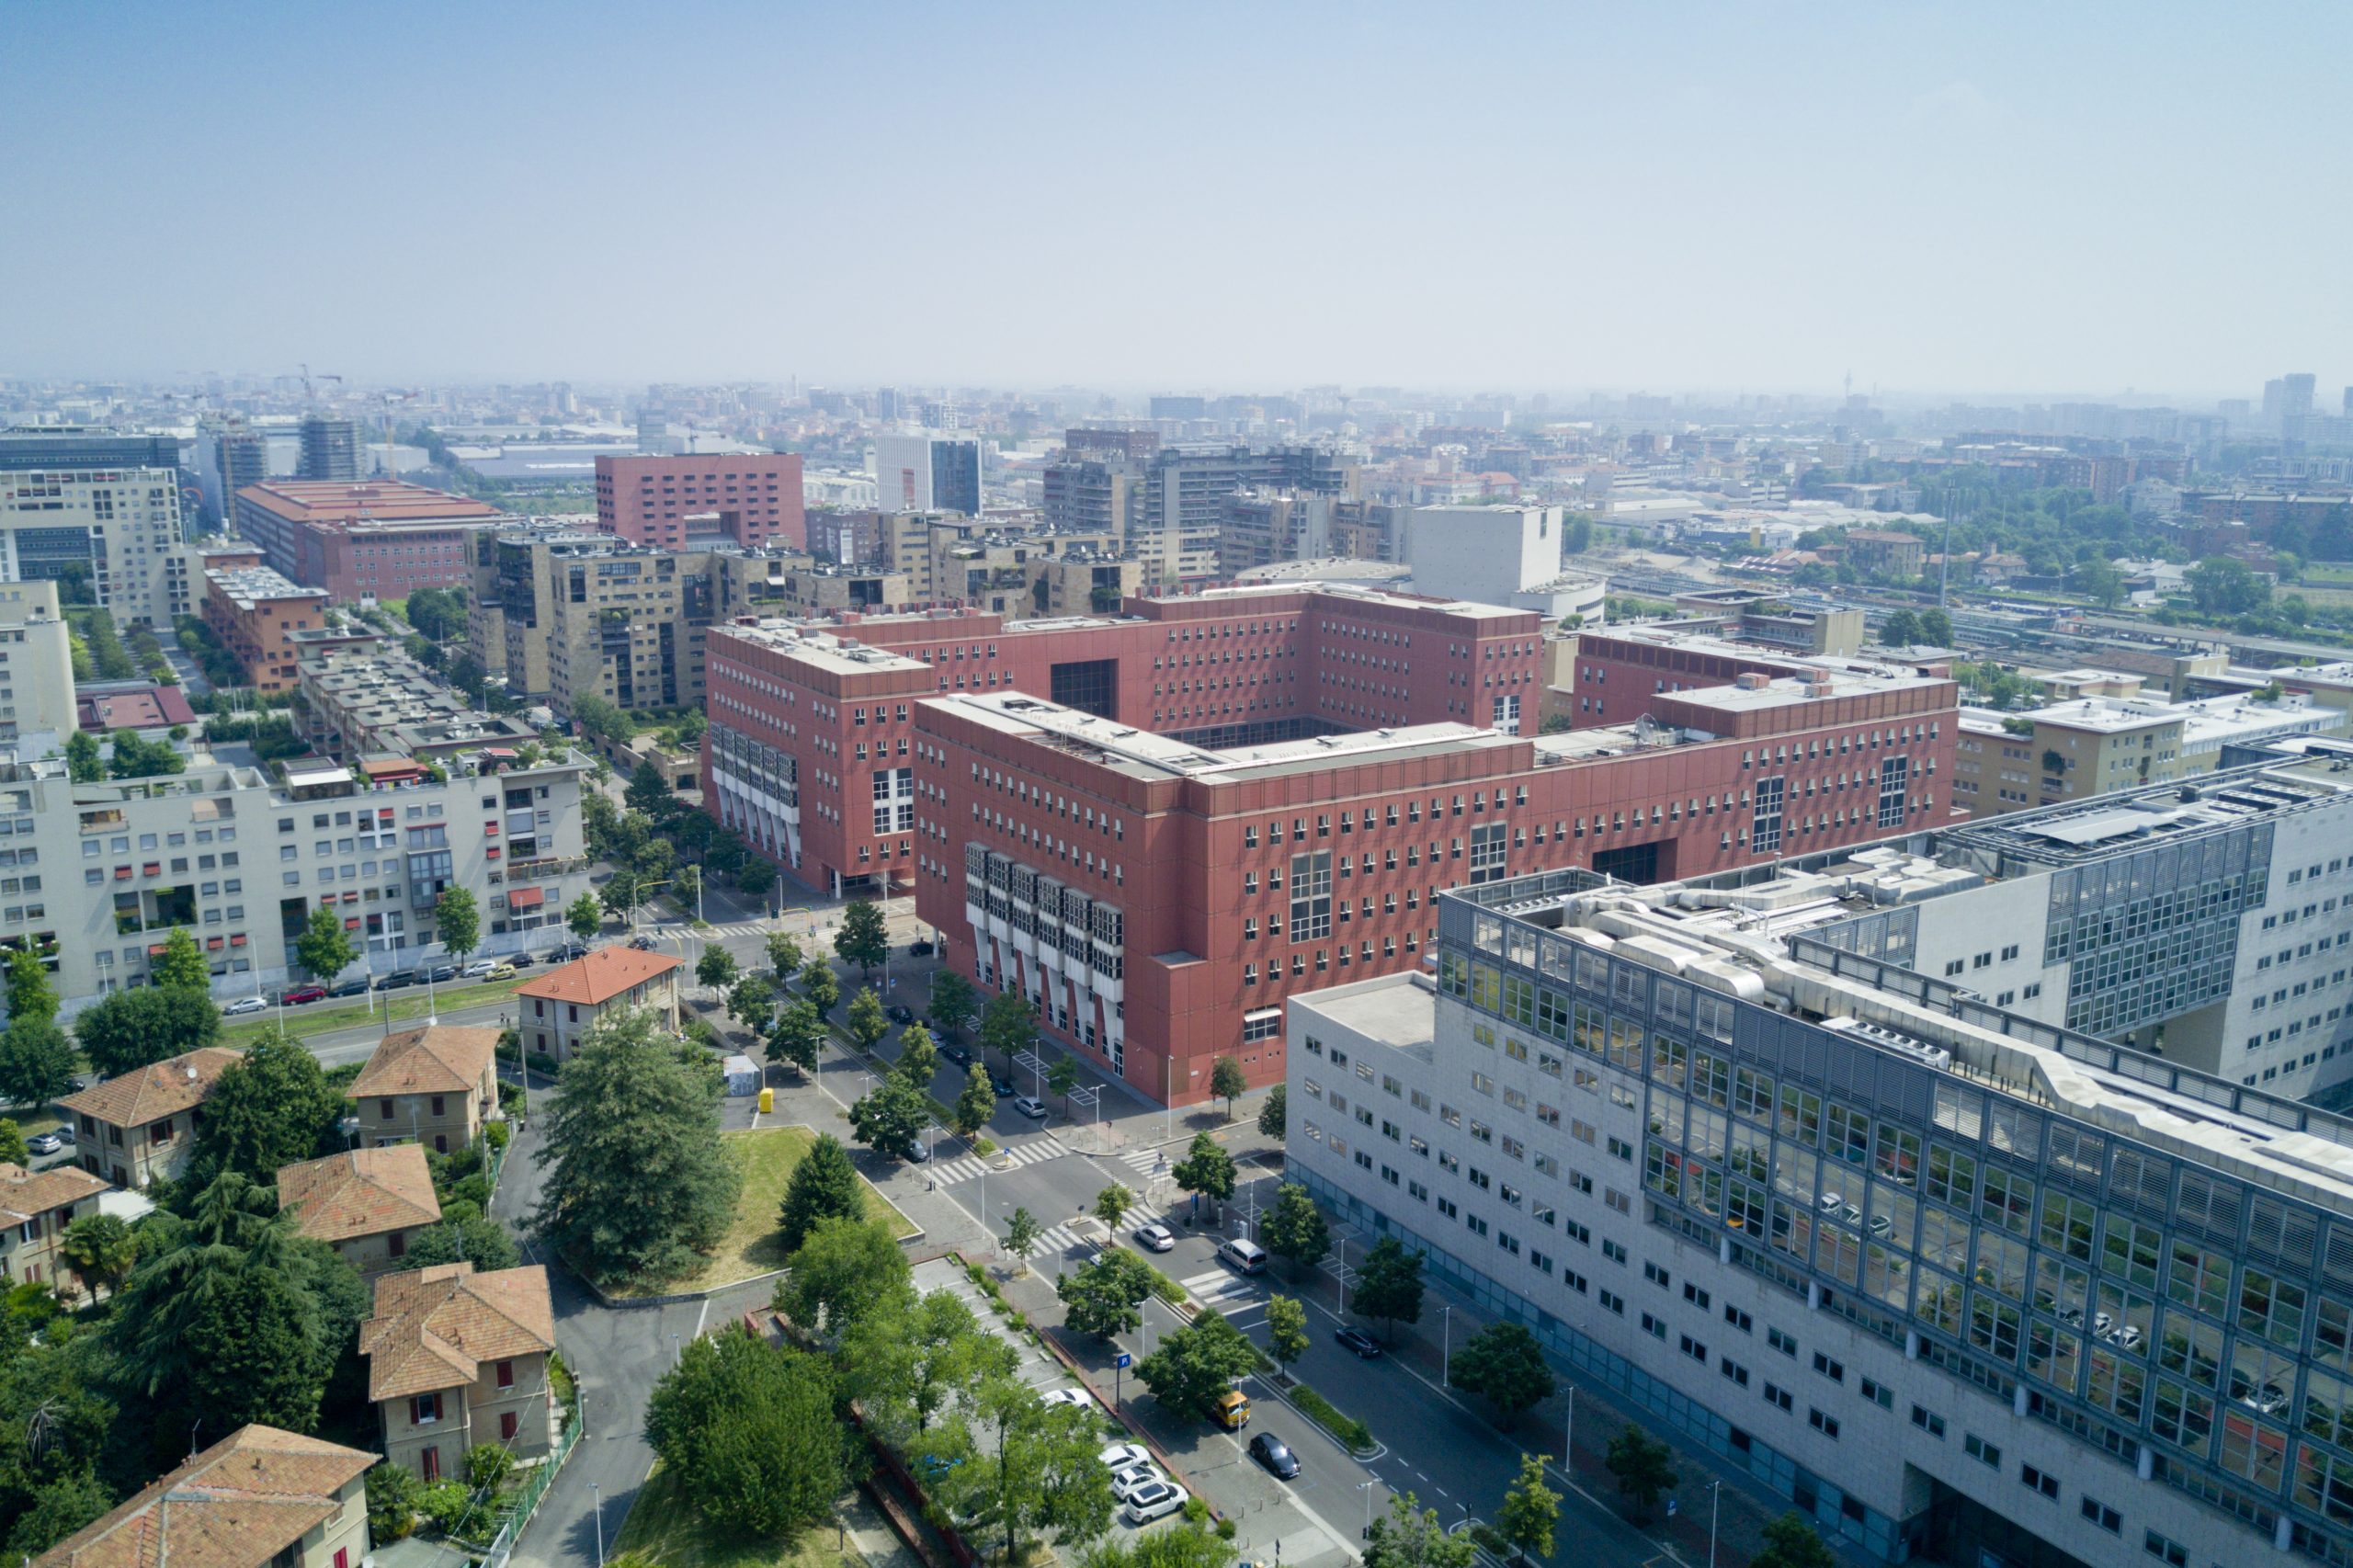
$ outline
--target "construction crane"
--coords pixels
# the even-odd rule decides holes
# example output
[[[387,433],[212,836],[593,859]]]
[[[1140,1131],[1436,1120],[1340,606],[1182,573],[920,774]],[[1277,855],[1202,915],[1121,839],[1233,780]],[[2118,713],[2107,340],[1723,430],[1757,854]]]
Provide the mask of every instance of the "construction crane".
[[[301,377],[304,391],[306,408],[316,408],[317,401],[314,381],[333,381],[340,384],[345,381],[341,375],[323,373],[314,378],[305,362],[300,365]]]

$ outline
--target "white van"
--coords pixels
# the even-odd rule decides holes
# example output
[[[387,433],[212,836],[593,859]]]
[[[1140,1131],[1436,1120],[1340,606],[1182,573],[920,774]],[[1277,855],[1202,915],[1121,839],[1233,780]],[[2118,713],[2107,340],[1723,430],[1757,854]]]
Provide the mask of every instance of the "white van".
[[[1217,1256],[1225,1263],[1245,1274],[1255,1274],[1266,1269],[1268,1255],[1264,1249],[1247,1239],[1233,1238],[1221,1243]]]

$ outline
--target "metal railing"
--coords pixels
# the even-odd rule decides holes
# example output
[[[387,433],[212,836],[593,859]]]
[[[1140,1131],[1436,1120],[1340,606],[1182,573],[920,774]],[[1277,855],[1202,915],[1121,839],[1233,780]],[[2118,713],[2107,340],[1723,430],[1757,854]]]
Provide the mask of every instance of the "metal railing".
[[[506,1516],[499,1530],[481,1559],[483,1568],[505,1568],[514,1547],[580,1437],[581,1425],[575,1410],[567,1410],[564,1430],[545,1460],[528,1473],[514,1496],[502,1506]]]

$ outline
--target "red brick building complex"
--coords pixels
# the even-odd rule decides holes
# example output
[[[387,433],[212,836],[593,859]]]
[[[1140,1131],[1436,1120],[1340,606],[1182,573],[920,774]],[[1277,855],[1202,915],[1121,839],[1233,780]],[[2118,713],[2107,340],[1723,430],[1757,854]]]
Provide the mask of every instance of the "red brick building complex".
[[[279,480],[241,489],[235,500],[238,532],[263,551],[269,566],[301,585],[322,589],[338,602],[404,599],[416,588],[456,586],[467,578],[466,544],[471,530],[501,521],[506,515],[486,503],[399,481],[342,482]]]
[[[1651,697],[1610,726],[1540,737],[1514,734],[1519,711],[1534,712],[1540,625],[1535,614],[1380,593],[1274,585],[1131,603],[1129,617],[1003,627],[987,616],[889,617],[822,631],[777,626],[712,630],[705,798],[718,814],[816,883],[915,888],[919,915],[940,932],[947,961],[988,985],[1017,987],[1038,1003],[1048,1028],[1154,1098],[1203,1099],[1215,1058],[1236,1055],[1254,1084],[1280,1078],[1282,1000],[1295,992],[1417,965],[1430,944],[1438,890],[1573,864],[1646,882],[1943,824],[1957,688],[1939,673],[1765,656],[1731,684]]]
[[[772,543],[803,548],[805,533],[801,458],[793,454],[600,456],[595,460],[598,530],[642,544],[684,550],[689,537],[724,537],[747,549]]]

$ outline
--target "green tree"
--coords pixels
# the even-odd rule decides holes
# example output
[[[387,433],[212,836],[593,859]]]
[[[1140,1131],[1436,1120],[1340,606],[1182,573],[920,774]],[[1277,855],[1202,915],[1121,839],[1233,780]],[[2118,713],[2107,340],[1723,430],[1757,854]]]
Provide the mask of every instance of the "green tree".
[[[1215,1399],[1256,1369],[1258,1353],[1254,1346],[1221,1313],[1207,1312],[1191,1324],[1163,1335],[1157,1348],[1135,1366],[1139,1376],[1163,1404],[1180,1415],[1207,1417]]]
[[[968,1068],[964,1086],[950,1108],[950,1125],[960,1136],[970,1142],[993,1119],[997,1101],[994,1086],[983,1066],[975,1062]]]
[[[1392,1494],[1387,1511],[1371,1523],[1362,1560],[1362,1568],[1472,1568],[1478,1549],[1470,1535],[1449,1536],[1434,1509],[1421,1510],[1414,1493]]]
[[[186,989],[209,993],[210,975],[207,962],[192,934],[183,926],[170,930],[164,945],[164,951],[151,960],[151,981],[157,987]]]
[[[1482,1329],[1451,1355],[1450,1386],[1488,1398],[1506,1426],[1521,1413],[1552,1394],[1555,1380],[1535,1339],[1524,1327],[1510,1322],[1496,1322]]]
[[[781,1009],[767,1037],[767,1055],[770,1060],[791,1064],[805,1074],[813,1073],[817,1065],[821,1044],[825,1033],[824,1022],[812,1004],[804,999],[794,999]]]
[[[420,588],[412,590],[403,608],[407,619],[426,639],[444,644],[465,635],[466,628],[464,596],[460,589]]]
[[[1308,1350],[1311,1342],[1304,1305],[1297,1299],[1273,1294],[1267,1301],[1267,1324],[1269,1335],[1269,1350],[1279,1366],[1288,1371],[1288,1368]]]
[[[698,960],[695,973],[699,983],[711,991],[724,991],[733,984],[738,972],[738,966],[734,958],[726,949],[714,943],[704,948]]]
[[[892,1070],[910,1085],[928,1095],[929,1087],[938,1069],[940,1056],[929,1032],[921,1024],[910,1024],[902,1030],[900,1053]]]
[[[881,1155],[905,1160],[915,1160],[920,1149],[923,1131],[930,1119],[928,1096],[898,1076],[887,1074],[874,1083],[871,1088],[849,1108],[849,1118],[857,1139]]]
[[[1257,1121],[1259,1131],[1265,1135],[1279,1142],[1285,1138],[1287,1130],[1287,1093],[1285,1085],[1279,1083],[1271,1086],[1262,1106]]]
[[[1679,1480],[1670,1446],[1664,1441],[1652,1438],[1639,1425],[1630,1422],[1608,1444],[1605,1464],[1616,1479],[1621,1494],[1633,1506],[1637,1519],[1645,1518],[1660,1494],[1672,1490]]]
[[[976,993],[971,982],[956,971],[944,969],[935,973],[930,983],[926,1014],[928,1020],[945,1038],[953,1040],[972,1023],[978,1011]]]
[[[315,1054],[280,1028],[268,1029],[242,1058],[223,1070],[207,1099],[198,1136],[198,1154],[209,1171],[239,1173],[259,1183],[272,1183],[282,1167],[314,1158],[331,1148],[346,1107],[341,1090],[328,1082]]]
[[[583,734],[593,740],[617,743],[628,740],[634,732],[634,725],[626,713],[608,700],[594,693],[582,693],[574,699],[572,717]]]
[[[209,996],[192,989],[150,986],[112,993],[85,1009],[74,1020],[74,1033],[99,1074],[110,1077],[219,1042],[221,1013]]]
[[[1026,1272],[1028,1260],[1043,1235],[1043,1227],[1026,1207],[1017,1206],[1009,1219],[1005,1238],[1006,1250],[1015,1257],[1022,1272]]]
[[[1233,1056],[1223,1056],[1217,1059],[1213,1068],[1211,1087],[1211,1096],[1226,1100],[1226,1120],[1232,1122],[1233,1104],[1247,1089],[1246,1078],[1240,1061]]]
[[[1127,1215],[1134,1209],[1137,1196],[1124,1184],[1113,1182],[1099,1192],[1092,1209],[1093,1213],[1109,1231],[1116,1232],[1121,1227]]]
[[[862,982],[870,978],[872,970],[886,963],[888,956],[888,935],[881,905],[868,900],[856,900],[847,904],[832,945],[841,960],[858,966]]]
[[[1060,1541],[1075,1547],[1108,1531],[1116,1504],[1108,1471],[1098,1457],[1100,1437],[1095,1415],[1086,1408],[1043,1404],[1033,1389],[1017,1376],[990,1377],[973,1392],[969,1410],[957,1413],[949,1440],[974,1460],[946,1471],[947,1502],[959,1517],[972,1519],[973,1530],[1003,1528],[1006,1562],[1020,1562],[1024,1530],[1051,1531]]]
[[[1943,608],[1930,608],[1920,612],[1919,620],[1922,641],[1934,647],[1949,649],[1953,646],[1953,626],[1949,615]]]
[[[773,1303],[806,1328],[839,1335],[851,1322],[904,1296],[910,1268],[904,1253],[884,1226],[869,1221],[834,1218],[818,1220],[802,1244],[789,1258],[789,1273],[777,1289]]]
[[[77,730],[67,741],[64,750],[71,782],[76,783],[96,783],[105,779],[105,767],[98,741],[89,732]]]
[[[776,992],[766,975],[751,973],[739,978],[728,994],[726,1006],[729,1015],[756,1032],[771,1024],[776,1006]]]
[[[1006,1074],[1011,1074],[1016,1055],[1033,1050],[1039,1038],[1035,1012],[1028,998],[1014,991],[1004,991],[991,999],[983,1013],[979,1031],[983,1048],[998,1052],[1004,1058]]]
[[[817,1222],[829,1217],[861,1221],[865,1217],[864,1187],[844,1145],[830,1134],[820,1134],[791,1173],[779,1210],[779,1236],[782,1251],[789,1256],[799,1249]]]
[[[402,1540],[412,1532],[424,1498],[424,1483],[414,1469],[384,1460],[370,1468],[366,1475],[365,1487],[370,1540],[379,1546]]]
[[[1207,1132],[1197,1133],[1186,1155],[1174,1165],[1170,1173],[1179,1189],[1194,1195],[1197,1209],[1199,1198],[1206,1197],[1220,1204],[1232,1197],[1235,1187],[1236,1169],[1231,1155]]]
[[[53,1020],[58,1010],[58,1000],[46,966],[36,954],[18,948],[6,952],[6,997],[11,1023],[35,1019]]]
[[[770,965],[779,982],[788,982],[801,966],[802,957],[799,943],[790,933],[776,930],[766,937],[766,949]]]
[[[634,911],[643,901],[645,894],[644,881],[634,869],[624,867],[616,869],[603,887],[598,898],[603,909],[617,917],[625,925],[630,924]]]
[[[296,942],[296,960],[307,972],[321,982],[330,982],[357,960],[359,955],[338,915],[324,907],[313,911]]]
[[[2184,574],[2196,608],[2210,616],[2247,614],[2260,611],[2269,602],[2270,585],[2237,560],[2224,556],[2208,557]]]
[[[1523,1453],[1517,1477],[1504,1496],[1495,1522],[1497,1532],[1516,1550],[1516,1560],[1524,1568],[1529,1554],[1547,1558],[1553,1552],[1555,1530],[1559,1518],[1562,1495],[1548,1485],[1543,1458]]]
[[[70,1471],[31,1490],[24,1511],[17,1517],[6,1540],[6,1550],[23,1561],[44,1554],[48,1549],[103,1517],[114,1505],[114,1495],[96,1474],[85,1469]]]
[[[1179,1517],[1154,1529],[1093,1543],[1078,1557],[1079,1568],[1228,1568],[1234,1557],[1234,1549],[1206,1523]]]
[[[953,1290],[942,1288],[915,1300],[891,1299],[848,1324],[840,1339],[837,1358],[849,1394],[858,1399],[870,1424],[878,1425],[886,1440],[904,1450],[961,1392],[1017,1372],[1020,1358],[1011,1344],[983,1328],[972,1309]]]
[[[392,1271],[404,1271],[462,1262],[471,1263],[478,1272],[491,1272],[515,1267],[522,1260],[515,1242],[499,1222],[477,1212],[460,1212],[474,1206],[462,1200],[449,1205],[441,1222],[420,1229],[408,1241],[403,1256],[391,1266]]]
[[[545,1141],[533,1158],[549,1172],[532,1222],[536,1232],[591,1279],[601,1283],[673,1278],[695,1270],[727,1231],[742,1176],[718,1136],[720,1085],[705,1057],[665,1036],[652,1012],[627,1008],[597,1022],[563,1069],[545,1111]]]
[[[114,733],[109,765],[110,777],[116,779],[136,779],[184,773],[188,760],[168,743],[145,741],[131,729],[123,729]]]
[[[1905,647],[1923,642],[1921,624],[1917,613],[1908,608],[1900,608],[1890,614],[1883,621],[1878,640],[1883,647]]]
[[[1302,1275],[1318,1265],[1331,1251],[1330,1231],[1326,1220],[1303,1185],[1287,1180],[1279,1186],[1275,1199],[1260,1223],[1260,1239],[1269,1251],[1290,1261],[1297,1275]]]
[[[433,915],[438,937],[452,961],[462,964],[480,946],[481,927],[478,906],[472,892],[462,887],[450,887],[440,893],[435,902]]]
[[[696,1339],[683,1348],[677,1365],[657,1381],[647,1406],[643,1434],[698,1513],[725,1535],[791,1539],[800,1528],[827,1515],[847,1483],[848,1437],[835,1415],[837,1393],[833,1369],[824,1357],[772,1346],[738,1325]]]
[[[1383,1321],[1386,1335],[1392,1344],[1396,1324],[1418,1324],[1423,1305],[1422,1254],[1408,1251],[1392,1236],[1381,1236],[1356,1267],[1357,1280],[1351,1298],[1353,1310],[1360,1315]]]
[[[96,1212],[79,1216],[69,1224],[58,1242],[60,1255],[92,1292],[101,1288],[111,1293],[119,1290],[138,1259],[138,1240],[130,1224],[118,1215]]]
[[[10,1024],[0,1035],[0,1101],[14,1106],[39,1107],[72,1091],[76,1082],[79,1057],[72,1042],[52,1020],[36,1017]]]
[[[829,1018],[840,997],[839,983],[829,964],[822,956],[813,955],[806,961],[801,972],[800,981],[803,994],[823,1018]]]
[[[1065,1326],[1074,1333],[1089,1334],[1106,1340],[1141,1326],[1141,1304],[1152,1292],[1154,1272],[1143,1259],[1125,1248],[1110,1247],[1078,1268],[1066,1271],[1057,1282],[1057,1294],[1065,1306]]]
[[[1048,1063],[1044,1075],[1044,1086],[1062,1099],[1065,1118],[1070,1116],[1070,1095],[1079,1085],[1083,1074],[1075,1059],[1066,1054],[1060,1054]]]
[[[576,939],[584,942],[595,937],[601,929],[604,912],[597,899],[588,892],[583,892],[566,909],[566,926]]]
[[[1768,1521],[1763,1528],[1765,1550],[1750,1558],[1749,1568],[1837,1568],[1837,1559],[1811,1522],[1792,1509]]]
[[[887,1033],[890,1026],[881,999],[871,988],[861,988],[852,998],[846,1014],[845,1024],[852,1042],[862,1052],[869,1052]]]
[[[630,809],[643,812],[658,823],[680,808],[676,796],[658,767],[648,757],[638,762],[624,790],[624,800]]]
[[[0,1161],[21,1167],[28,1165],[30,1156],[20,1125],[12,1119],[0,1118]]]

